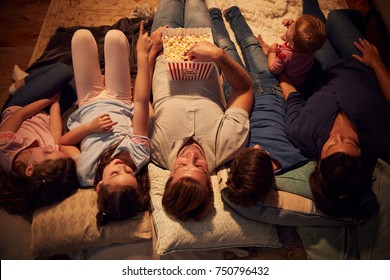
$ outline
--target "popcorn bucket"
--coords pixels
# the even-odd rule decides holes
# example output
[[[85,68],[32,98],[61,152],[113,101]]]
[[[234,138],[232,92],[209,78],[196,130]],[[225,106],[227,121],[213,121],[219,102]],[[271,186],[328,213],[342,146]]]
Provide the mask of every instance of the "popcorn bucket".
[[[187,57],[183,54],[195,43],[201,41],[208,41],[213,43],[213,39],[210,27],[205,28],[168,28],[164,29],[162,34],[163,40],[164,55],[167,62],[167,68],[170,80],[204,80],[208,79],[209,75],[215,64],[212,62],[207,62],[189,61]]]

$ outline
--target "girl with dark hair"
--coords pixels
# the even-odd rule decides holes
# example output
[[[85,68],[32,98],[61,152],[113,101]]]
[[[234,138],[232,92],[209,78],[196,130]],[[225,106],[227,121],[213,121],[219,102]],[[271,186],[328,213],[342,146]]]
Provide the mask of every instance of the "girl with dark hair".
[[[135,175],[135,177],[138,187],[134,188],[130,181],[124,184],[114,192],[110,190],[112,184],[108,178],[111,178],[109,173],[113,165],[117,164],[117,158],[112,156],[120,143],[117,143],[112,146],[105,152],[101,155],[96,168],[96,172],[94,180],[94,186],[99,194],[98,199],[98,205],[99,211],[97,215],[97,222],[99,226],[103,226],[110,221],[127,219],[136,215],[149,209],[150,201],[150,197],[149,193],[150,189],[150,182],[148,170],[148,166],[146,163]]]
[[[137,44],[137,57],[138,73],[135,81],[134,96],[132,96],[131,81],[129,63],[129,43],[125,35],[120,30],[111,30],[106,34],[104,43],[105,61],[105,74],[103,78],[100,69],[97,44],[91,32],[84,29],[76,31],[72,39],[72,56],[79,107],[68,119],[69,132],[62,136],[61,145],[75,145],[80,143],[80,149],[74,153],[79,155],[77,169],[79,180],[82,187],[94,187],[98,194],[98,202],[99,212],[97,216],[98,225],[102,226],[112,220],[122,220],[135,215],[139,212],[147,210],[149,202],[148,192],[149,188],[149,182],[147,176],[147,165],[149,161],[150,149],[148,134],[149,120],[150,74],[148,58],[152,43],[147,33],[144,33],[144,24],[142,21],[140,33]]]
[[[11,95],[5,105],[0,126],[0,161],[4,181],[0,188],[0,206],[13,214],[30,214],[39,207],[60,201],[71,194],[78,186],[74,161],[60,149],[59,140],[62,134],[62,126],[59,101],[60,97],[59,92],[66,87],[73,77],[70,67],[63,64],[54,64],[43,68],[29,75],[16,66],[13,74],[15,82],[10,88]],[[43,111],[47,108],[48,112]]]

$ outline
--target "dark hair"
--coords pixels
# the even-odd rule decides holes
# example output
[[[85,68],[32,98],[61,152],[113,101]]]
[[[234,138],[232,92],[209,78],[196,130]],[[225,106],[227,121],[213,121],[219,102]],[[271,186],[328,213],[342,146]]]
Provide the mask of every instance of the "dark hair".
[[[227,182],[227,193],[229,200],[236,204],[241,205],[245,207],[249,207],[254,205],[261,201],[264,201],[270,191],[275,185],[275,177],[271,157],[263,150],[251,148],[246,148],[240,152],[232,162],[231,164]]]
[[[167,213],[182,221],[186,221],[192,218],[199,221],[207,215],[213,206],[214,198],[212,186],[210,180],[207,180],[207,185],[205,186],[201,185],[198,181],[190,177],[183,177],[172,184],[173,177],[171,177],[166,181],[165,189],[162,200],[162,205]]]
[[[324,23],[318,18],[314,16],[305,14],[299,17],[298,18],[295,23],[295,31],[293,36],[294,50],[300,53],[313,53],[322,47],[325,42],[327,38],[327,31]]]
[[[362,197],[371,192],[372,178],[371,170],[366,162],[359,156],[352,156],[344,153],[338,152],[327,157],[319,162],[310,176],[310,187],[313,195],[315,206],[324,214],[336,217],[352,217],[361,215]]]
[[[77,178],[76,165],[73,159],[69,158],[61,158],[53,160],[47,160],[35,165],[31,176],[26,176],[24,171],[26,167],[24,163],[19,162],[15,164],[14,171],[10,173],[1,168],[2,183],[0,189],[0,207],[4,209],[10,214],[31,215],[37,209],[63,200],[71,195],[79,186],[79,182]]]
[[[115,191],[109,191],[110,187],[109,185],[101,184],[98,194],[97,204],[99,210],[96,217],[98,227],[103,226],[112,221],[116,221],[128,219],[136,215],[141,212],[147,211],[149,209],[150,201],[150,181],[148,171],[148,166],[147,164],[139,170],[135,176],[137,181],[138,187],[135,187],[131,185],[124,186],[121,188],[116,188]],[[118,142],[105,151],[100,158],[96,170],[94,182],[94,186],[96,189],[97,184],[102,180],[103,172],[106,166],[114,159],[116,159],[111,156],[119,144]]]

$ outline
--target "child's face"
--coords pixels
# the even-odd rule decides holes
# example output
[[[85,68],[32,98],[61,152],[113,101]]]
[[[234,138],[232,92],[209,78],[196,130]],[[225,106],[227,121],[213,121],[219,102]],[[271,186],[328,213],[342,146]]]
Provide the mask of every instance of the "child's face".
[[[101,181],[104,185],[115,186],[115,188],[123,186],[129,186],[127,185],[137,186],[137,182],[135,174],[132,168],[125,164],[124,160],[117,158],[113,160],[104,168],[102,176],[102,181]]]
[[[55,150],[52,146],[47,146],[49,147],[39,147],[29,148],[24,150],[19,154],[18,159],[19,160],[23,162],[28,166],[39,164],[45,160],[53,160],[61,158],[65,158],[66,156],[63,152]]]
[[[290,24],[287,28],[286,32],[281,37],[281,39],[287,42],[292,46],[293,44],[293,38],[295,31],[295,20],[294,22]]]

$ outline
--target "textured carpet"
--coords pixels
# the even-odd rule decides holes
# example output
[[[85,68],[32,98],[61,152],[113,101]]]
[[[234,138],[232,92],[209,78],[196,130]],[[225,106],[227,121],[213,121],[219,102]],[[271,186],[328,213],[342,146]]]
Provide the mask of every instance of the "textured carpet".
[[[33,53],[30,62],[30,64],[36,60],[43,52],[49,39],[58,27],[85,26],[92,26],[111,25],[121,18],[131,16],[132,12],[137,5],[143,7],[150,7],[154,10],[157,6],[158,0],[75,0],[52,0],[45,19]]]
[[[50,37],[55,31],[57,27],[67,27],[79,25],[90,26],[111,25],[123,17],[130,17],[135,7],[137,6],[154,10],[157,8],[158,0],[57,0],[52,0],[44,22],[31,59],[30,64],[40,56],[45,48]],[[295,18],[301,14],[302,8],[302,0],[236,0],[237,5],[239,6],[244,16],[247,20],[255,35],[261,33],[266,43],[280,42],[280,36],[285,32],[285,28],[281,23],[284,18]],[[346,7],[344,0],[319,0],[320,6],[326,15],[332,9]],[[222,9],[226,6],[226,0],[216,0]],[[228,25],[227,25],[230,33],[232,34]]]

